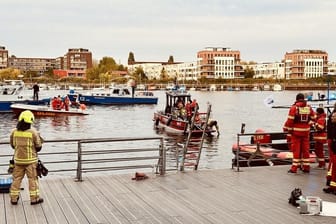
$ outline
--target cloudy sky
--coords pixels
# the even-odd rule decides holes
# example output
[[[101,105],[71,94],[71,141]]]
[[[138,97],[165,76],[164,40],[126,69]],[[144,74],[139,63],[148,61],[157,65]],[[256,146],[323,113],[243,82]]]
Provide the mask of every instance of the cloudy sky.
[[[241,52],[241,59],[245,61],[270,62],[281,61],[285,53],[297,49],[318,49],[327,51],[329,55],[329,61],[336,61],[336,0],[331,0],[52,0],[0,0],[0,46],[5,46],[9,53],[18,57],[49,57],[53,58],[64,55],[69,48],[88,48],[93,54],[93,58],[99,60],[106,55],[112,57],[119,63],[126,64],[129,52],[133,52],[137,61],[167,61],[170,55],[174,56],[175,61],[183,61],[188,62],[196,60],[196,52],[207,47],[227,47]]]

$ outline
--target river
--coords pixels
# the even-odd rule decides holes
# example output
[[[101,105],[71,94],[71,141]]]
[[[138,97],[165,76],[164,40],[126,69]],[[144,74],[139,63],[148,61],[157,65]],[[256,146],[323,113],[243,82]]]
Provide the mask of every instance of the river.
[[[231,149],[232,144],[237,141],[237,132],[239,134],[242,122],[246,124],[246,132],[250,133],[255,131],[256,129],[261,128],[268,132],[281,132],[283,124],[287,117],[288,109],[274,109],[267,107],[264,103],[264,99],[272,95],[276,105],[288,105],[293,104],[297,91],[283,91],[279,92],[263,91],[190,91],[192,98],[197,99],[200,107],[200,111],[205,111],[207,102],[212,103],[212,117],[218,121],[221,135],[205,140],[201,160],[199,165],[199,169],[219,169],[231,167],[232,154]],[[60,139],[83,138],[97,138],[104,137],[108,138],[123,137],[143,137],[162,136],[172,138],[176,141],[183,141],[175,136],[170,136],[153,128],[153,122],[152,120],[154,111],[163,109],[165,105],[165,91],[155,91],[155,95],[159,97],[158,105],[111,106],[91,106],[87,108],[90,115],[86,116],[78,116],[54,118],[50,117],[41,118],[37,118],[34,126],[40,131],[42,136],[47,140]],[[0,126],[0,141],[8,141],[11,129],[15,127],[17,121],[12,114],[0,114],[1,121]],[[63,94],[66,92],[53,92],[49,91],[50,96]],[[170,139],[166,144],[172,144]]]

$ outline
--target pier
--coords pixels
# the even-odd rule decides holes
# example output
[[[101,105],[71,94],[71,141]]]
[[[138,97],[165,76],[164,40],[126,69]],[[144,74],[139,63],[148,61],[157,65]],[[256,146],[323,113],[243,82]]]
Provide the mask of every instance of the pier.
[[[164,175],[159,175],[152,173],[146,173],[150,178],[139,181],[131,180],[135,173],[110,175],[102,173],[83,177],[83,181],[76,181],[72,178],[52,174],[40,179],[40,187],[41,195],[44,199],[44,203],[37,205],[30,205],[26,178],[23,184],[23,188],[18,205],[10,205],[9,194],[1,194],[0,204],[2,208],[0,212],[0,223],[35,223],[123,223],[238,223],[323,223],[331,223],[335,222],[335,217],[317,216],[308,216],[299,214],[299,210],[288,203],[288,198],[292,190],[297,187],[301,188],[304,195],[320,196],[323,201],[336,202],[336,195],[326,194],[322,192],[325,182],[325,170],[319,170],[312,168],[311,174],[287,174],[288,166],[275,166],[271,167],[263,167],[243,168],[240,173],[233,169],[217,170],[205,170],[178,172],[169,172]]]

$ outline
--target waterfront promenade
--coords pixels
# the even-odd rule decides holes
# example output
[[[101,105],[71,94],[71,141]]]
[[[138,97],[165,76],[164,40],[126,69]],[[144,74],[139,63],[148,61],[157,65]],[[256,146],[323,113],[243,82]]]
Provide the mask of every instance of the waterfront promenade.
[[[75,182],[72,178],[50,175],[41,179],[41,195],[45,200],[43,204],[31,206],[29,201],[27,181],[23,185],[24,189],[21,193],[19,204],[15,206],[10,204],[8,194],[1,194],[0,207],[0,224],[7,223],[40,223],[81,223],[209,223],[293,223],[335,223],[335,217],[315,216],[300,215],[298,209],[288,204],[288,198],[291,191],[296,187],[301,187],[304,195],[320,196],[324,201],[336,202],[336,195],[330,195],[322,192],[325,182],[325,171],[313,169],[311,174],[287,174],[288,166],[241,168],[241,173],[231,169],[176,172],[171,172],[162,177],[149,173],[149,179],[138,181],[132,180],[132,174],[111,175],[103,174],[92,176],[83,175],[84,182]]]

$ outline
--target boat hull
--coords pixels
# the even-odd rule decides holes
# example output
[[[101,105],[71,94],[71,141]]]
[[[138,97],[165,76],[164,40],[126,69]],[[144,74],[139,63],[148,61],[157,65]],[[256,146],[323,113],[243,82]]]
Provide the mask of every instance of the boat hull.
[[[63,110],[53,110],[46,106],[31,105],[21,104],[12,104],[11,107],[11,109],[16,116],[19,116],[21,112],[25,110],[29,110],[37,117],[48,117],[67,116],[75,116],[88,115],[88,113],[84,111],[77,109],[79,110],[71,110],[67,111]]]
[[[257,145],[251,144],[245,144],[243,143],[238,145],[240,149],[238,154],[238,158],[243,161],[239,161],[239,166],[256,166],[279,165],[287,165],[292,164],[293,153],[287,150],[281,150],[266,146],[260,146],[260,152],[264,155],[256,154],[255,160],[251,159],[250,163],[249,165],[247,160],[255,153],[257,149]],[[238,147],[237,144],[233,144],[232,148],[232,152],[235,156],[232,161],[234,166],[237,164],[237,151]],[[310,162],[313,163],[316,161],[316,155],[312,152],[310,155]]]
[[[155,127],[162,128],[167,132],[174,134],[179,134],[181,135],[188,134],[189,130],[188,125],[188,121],[180,119],[181,118],[173,118],[173,117],[163,113],[159,112],[155,112],[154,115],[154,119],[153,117]],[[192,135],[195,136],[200,136],[203,134],[203,130],[202,130],[195,128],[196,129],[192,130]],[[211,129],[207,129],[205,132],[207,136],[212,136],[212,135],[215,131]]]
[[[121,97],[111,96],[97,96],[78,94],[80,95],[74,94],[68,94],[69,98],[72,102],[76,101],[76,97],[78,97],[78,101],[85,104],[90,105],[122,105],[143,104],[157,104],[158,100],[158,98],[154,97],[125,97],[119,96]]]

